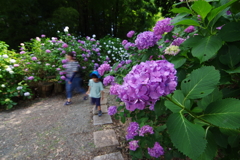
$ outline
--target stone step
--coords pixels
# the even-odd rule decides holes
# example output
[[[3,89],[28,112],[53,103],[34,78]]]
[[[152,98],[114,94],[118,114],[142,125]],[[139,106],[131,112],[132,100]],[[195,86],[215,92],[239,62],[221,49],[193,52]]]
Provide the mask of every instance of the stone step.
[[[121,153],[119,152],[114,152],[116,153],[112,153],[108,154],[95,157],[93,160],[124,160],[124,159]]]
[[[102,113],[107,114],[108,112],[108,106],[106,105],[101,105],[101,107]],[[98,113],[98,109],[96,109],[96,106],[93,106],[93,112],[91,112],[95,115],[99,114]]]
[[[110,115],[106,114],[102,114],[101,118],[100,116],[99,118],[98,115],[94,115],[93,118],[93,124],[96,125],[101,125],[106,124],[113,123]]]
[[[108,129],[110,130],[97,131],[93,133],[94,139],[94,144],[96,148],[106,147],[110,146],[114,146],[119,145],[119,143],[116,137],[116,135],[113,129]]]
[[[104,89],[104,93],[109,94],[110,92],[110,90],[108,89]]]
[[[103,99],[102,101],[101,99],[101,105],[106,105],[107,104],[107,100],[106,95]]]

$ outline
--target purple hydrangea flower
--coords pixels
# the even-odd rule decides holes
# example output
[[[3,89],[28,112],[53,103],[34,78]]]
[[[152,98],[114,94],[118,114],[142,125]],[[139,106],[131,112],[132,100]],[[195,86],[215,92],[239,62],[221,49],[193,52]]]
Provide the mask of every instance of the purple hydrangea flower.
[[[61,79],[64,80],[67,78],[65,76],[61,76]]]
[[[61,66],[64,68],[67,68],[67,65],[65,64]]]
[[[68,60],[64,59],[62,61],[63,64],[67,63],[67,61]]]
[[[135,34],[135,31],[130,31],[127,33],[127,37],[130,38]]]
[[[119,84],[115,84],[111,86],[110,89],[110,94],[113,95],[118,95],[118,93],[120,86]]]
[[[195,27],[194,26],[191,26],[187,27],[184,31],[184,32],[189,33],[193,32],[194,30],[195,32]]]
[[[139,131],[139,136],[144,136],[144,134],[149,133],[150,134],[154,134],[153,128],[151,126],[147,125],[146,125],[142,127],[141,128]]]
[[[148,148],[148,154],[152,157],[158,158],[163,155],[164,155],[164,151],[162,146],[157,142],[156,141],[153,148]]]
[[[124,47],[127,51],[130,47],[134,47],[136,45],[133,43],[129,42],[125,44]]]
[[[125,45],[129,42],[127,40],[123,40],[122,43],[122,45]]]
[[[115,77],[111,76],[108,76],[104,78],[103,83],[105,86],[110,85],[114,82]]]
[[[51,53],[51,51],[47,49],[46,52],[47,53]]]
[[[29,80],[33,80],[34,78],[35,77],[31,76],[27,78]]]
[[[27,53],[25,51],[21,51],[20,54],[22,54]]]
[[[112,89],[115,94],[126,104],[126,109],[132,111],[136,109],[143,110],[146,106],[150,106],[149,110],[154,110],[154,106],[161,96],[165,96],[171,93],[176,89],[177,83],[177,79],[176,74],[177,72],[173,64],[165,60],[159,60],[155,61],[149,61],[143,62],[138,65],[134,66],[130,72],[124,77],[123,85],[117,87],[117,91],[114,90],[115,88]],[[110,90],[111,92],[111,87]]]
[[[62,46],[63,48],[67,48],[68,46],[65,42]]]
[[[230,10],[229,9],[226,13],[227,15],[231,15],[232,14]]]
[[[84,61],[88,61],[88,59],[86,58],[84,58]]]
[[[14,67],[19,67],[19,64],[14,64]]]
[[[159,36],[165,33],[166,32],[171,32],[174,27],[175,26],[171,25],[171,20],[173,19],[169,18],[166,18],[157,22],[153,29],[155,35]]]
[[[42,38],[46,37],[43,33],[41,36]]]
[[[55,70],[59,71],[62,69],[58,68]]]
[[[180,44],[181,44],[187,39],[181,38],[176,38],[171,44],[171,45],[180,46]]]
[[[132,140],[134,141],[129,142],[129,149],[133,151],[134,151],[138,148],[139,148],[138,142],[140,141],[137,140]]]
[[[98,69],[99,74],[102,76],[103,76],[106,71],[110,71],[111,69],[110,65],[108,64],[102,64]]]
[[[136,122],[131,122],[128,128],[127,127],[127,132],[126,139],[128,140],[132,139],[136,136],[138,135],[139,128],[139,124]]]
[[[133,60],[126,60],[126,64],[130,64],[132,61]]]
[[[108,114],[111,115],[115,115],[117,112],[117,107],[115,106],[110,106],[108,109]]]
[[[32,57],[32,59],[33,61],[37,60],[37,57]]]
[[[64,72],[59,72],[60,75],[64,75],[66,73]]]
[[[135,43],[136,47],[140,50],[147,49],[154,46],[161,37],[162,36],[157,37],[153,32],[149,31],[144,31],[146,32],[143,32],[139,34],[138,35],[135,41]]]

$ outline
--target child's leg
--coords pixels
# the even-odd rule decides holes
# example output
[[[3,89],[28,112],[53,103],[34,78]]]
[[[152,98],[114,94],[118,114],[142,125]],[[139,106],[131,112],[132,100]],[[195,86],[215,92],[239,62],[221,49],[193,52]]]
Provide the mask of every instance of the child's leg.
[[[66,81],[66,91],[67,97],[67,101],[70,102],[72,97],[72,85],[67,82],[69,81]]]
[[[96,98],[96,105],[99,111],[101,110],[100,98]]]

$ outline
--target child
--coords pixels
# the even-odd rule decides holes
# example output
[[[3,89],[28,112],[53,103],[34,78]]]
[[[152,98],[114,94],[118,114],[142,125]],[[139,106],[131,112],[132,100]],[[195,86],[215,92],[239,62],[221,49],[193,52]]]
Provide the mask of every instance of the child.
[[[86,94],[87,94],[91,97],[92,103],[92,104],[96,104],[96,109],[98,109],[98,115],[99,117],[102,116],[101,106],[101,102],[99,101],[103,100],[104,96],[103,87],[102,81],[101,83],[100,78],[101,77],[97,71],[93,71],[90,76],[91,76],[92,79],[89,80],[89,86],[88,90]]]
[[[69,61],[66,64],[66,85],[67,101],[66,100],[65,105],[69,105],[71,104],[72,92],[75,88],[76,89],[78,93],[85,93],[85,90],[80,86],[80,82],[82,81],[80,73],[78,72],[79,70],[79,63],[73,59],[73,53],[69,53],[66,55],[66,59]]]

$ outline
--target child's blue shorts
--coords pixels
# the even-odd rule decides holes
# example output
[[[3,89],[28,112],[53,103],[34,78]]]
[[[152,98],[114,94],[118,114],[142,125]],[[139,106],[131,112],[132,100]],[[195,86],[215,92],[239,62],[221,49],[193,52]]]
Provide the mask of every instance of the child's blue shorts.
[[[91,101],[92,105],[96,104],[96,106],[100,106],[100,98],[93,98],[92,96]]]

